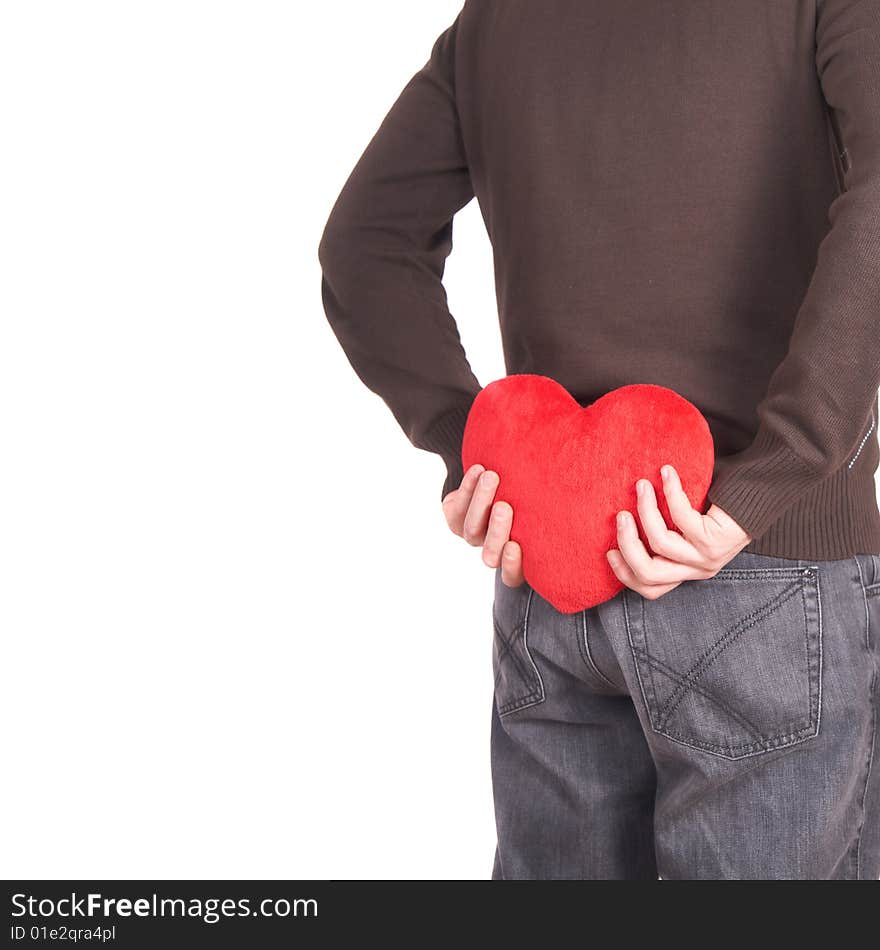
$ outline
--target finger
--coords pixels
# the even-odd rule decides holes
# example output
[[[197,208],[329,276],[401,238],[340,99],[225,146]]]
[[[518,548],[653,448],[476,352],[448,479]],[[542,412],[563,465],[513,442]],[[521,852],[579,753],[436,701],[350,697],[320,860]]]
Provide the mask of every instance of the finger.
[[[636,484],[638,513],[650,546],[654,554],[682,563],[698,567],[702,557],[695,547],[677,532],[669,529],[658,507],[656,496],[652,483],[646,479],[640,479]]]
[[[499,476],[494,471],[486,470],[479,477],[468,507],[464,520],[462,535],[467,542],[474,546],[482,545],[485,539],[488,525],[489,514],[499,482]]]
[[[482,465],[476,464],[471,466],[464,475],[459,488],[453,490],[446,494],[442,500],[442,506],[445,518],[450,529],[460,537],[463,533],[464,521],[479,477],[485,469]]]
[[[638,533],[634,517],[629,511],[621,511],[617,517],[617,545],[621,555],[640,584],[654,584],[672,582],[681,578],[663,576],[661,572],[664,567],[664,559],[657,557],[651,557]],[[671,567],[673,562],[665,562]]]
[[[485,540],[483,544],[482,559],[487,566],[497,568],[500,562],[502,549],[509,539],[513,516],[513,510],[510,504],[504,501],[497,501],[492,506]]]
[[[715,528],[717,534],[722,534],[728,538],[736,538],[735,543],[743,542],[747,543],[752,539],[742,527],[730,516],[724,511],[716,505],[712,504],[704,517],[707,522]]]
[[[503,546],[501,561],[501,575],[503,583],[510,587],[519,587],[524,580],[522,565],[522,552],[518,543],[511,540]]]
[[[645,585],[669,584],[694,579],[703,579],[712,575],[707,570],[693,567],[661,557],[651,557],[638,534],[635,520],[630,512],[619,512],[617,521],[618,527],[617,537],[618,549],[639,583]]]
[[[644,585],[639,581],[618,550],[613,549],[607,552],[607,557],[613,573],[624,586],[635,591],[647,599],[656,599],[679,585],[675,583],[662,585]]]
[[[701,514],[694,509],[682,487],[677,471],[670,465],[663,465],[661,469],[661,476],[663,484],[664,494],[673,522],[682,532],[687,540],[693,543],[703,539],[703,519]]]

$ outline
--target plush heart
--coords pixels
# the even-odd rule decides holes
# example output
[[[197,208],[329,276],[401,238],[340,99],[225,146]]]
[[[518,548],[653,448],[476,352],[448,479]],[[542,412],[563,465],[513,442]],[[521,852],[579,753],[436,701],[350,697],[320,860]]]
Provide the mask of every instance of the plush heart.
[[[706,420],[695,406],[669,388],[646,384],[629,385],[612,391],[584,408],[561,385],[548,377],[533,374],[514,374],[487,384],[478,394],[470,410],[463,437],[462,460],[465,470],[477,462],[501,477],[495,498],[509,502],[514,510],[511,537],[522,547],[524,576],[533,589],[563,613],[573,613],[609,600],[622,589],[605,556],[616,544],[616,513],[627,509],[637,515],[635,482],[640,478],[651,480],[667,525],[674,529],[662,490],[660,467],[668,463],[675,467],[693,507],[702,512],[714,468],[713,440]]]

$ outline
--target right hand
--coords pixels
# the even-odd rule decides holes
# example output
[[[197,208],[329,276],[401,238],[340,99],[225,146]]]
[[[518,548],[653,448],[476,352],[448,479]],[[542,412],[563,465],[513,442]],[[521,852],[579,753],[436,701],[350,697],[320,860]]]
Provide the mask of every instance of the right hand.
[[[473,546],[482,546],[482,562],[494,570],[500,566],[502,580],[507,586],[516,587],[523,583],[522,552],[518,543],[509,539],[513,516],[513,509],[506,501],[493,502],[499,483],[498,473],[484,469],[482,465],[474,464],[464,475],[459,488],[447,493],[442,500],[443,512],[450,530]]]

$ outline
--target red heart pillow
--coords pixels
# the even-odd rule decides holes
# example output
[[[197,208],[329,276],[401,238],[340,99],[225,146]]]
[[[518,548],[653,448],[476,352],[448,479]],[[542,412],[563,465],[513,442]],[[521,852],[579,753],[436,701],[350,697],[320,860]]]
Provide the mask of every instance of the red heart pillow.
[[[662,464],[674,465],[692,505],[702,512],[714,469],[714,447],[709,427],[698,409],[672,390],[656,385],[630,385],[614,390],[584,409],[558,382],[539,374],[514,374],[487,384],[478,394],[470,410],[463,437],[462,460],[465,470],[477,462],[500,476],[496,499],[509,502],[514,510],[511,537],[522,547],[524,576],[531,587],[561,612],[572,613],[609,600],[623,588],[607,563],[606,552],[616,546],[616,513],[625,509],[636,513],[635,483],[640,477],[652,481],[665,522],[674,528],[664,498],[659,471]]]

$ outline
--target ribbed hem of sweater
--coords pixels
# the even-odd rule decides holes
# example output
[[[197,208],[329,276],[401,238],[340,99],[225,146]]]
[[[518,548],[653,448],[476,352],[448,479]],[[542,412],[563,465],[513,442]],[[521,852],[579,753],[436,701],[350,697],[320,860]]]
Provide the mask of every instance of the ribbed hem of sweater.
[[[761,537],[780,516],[802,493],[811,489],[817,483],[817,475],[783,443],[770,433],[760,429],[752,442],[745,450],[734,455],[716,458],[713,478],[709,493],[709,500],[720,507],[754,538]]]
[[[450,410],[436,419],[416,444],[420,448],[436,453],[443,459],[447,469],[447,474],[441,490],[441,500],[451,491],[459,487],[464,474],[461,453],[464,430],[470,409],[475,393],[469,402]]]
[[[760,429],[750,447],[737,455],[717,459],[709,500],[727,513],[755,539],[744,549],[750,552],[773,556],[822,560],[842,559],[858,553],[880,553],[880,520],[873,472],[876,467],[876,442],[871,442],[857,466],[846,465],[822,480],[799,458],[771,434]]]
[[[845,467],[799,497],[790,508],[759,537],[755,538],[744,550],[754,553],[789,558],[831,560],[847,558],[857,554],[880,554],[880,521],[873,473],[868,471],[852,475]]]

